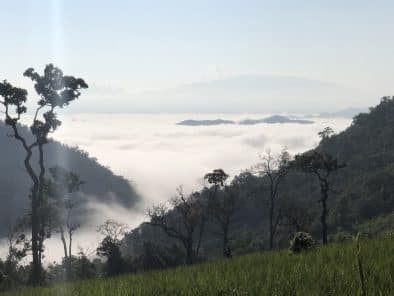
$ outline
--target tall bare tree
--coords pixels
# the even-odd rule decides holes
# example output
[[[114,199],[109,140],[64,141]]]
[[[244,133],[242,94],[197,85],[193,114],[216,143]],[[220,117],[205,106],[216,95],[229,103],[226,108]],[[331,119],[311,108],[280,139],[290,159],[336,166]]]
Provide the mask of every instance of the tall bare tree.
[[[327,244],[327,232],[328,234],[327,225],[327,218],[328,214],[327,201],[329,196],[329,192],[333,190],[333,186],[330,181],[330,177],[333,173],[342,168],[345,167],[345,164],[339,163],[337,159],[330,155],[317,149],[315,149],[303,154],[296,155],[294,160],[293,165],[300,170],[308,174],[315,176],[319,181],[321,197],[319,201],[322,205],[322,210],[320,218],[321,223],[322,227],[322,240],[323,244]]]
[[[237,193],[234,186],[230,186],[224,185],[229,176],[221,169],[216,169],[204,176],[204,178],[211,186],[208,191],[207,211],[212,218],[214,223],[219,227],[220,233],[223,239],[223,244],[222,249],[224,257],[229,258],[231,257],[231,250],[229,245],[230,239],[230,227],[234,217],[237,207],[238,194]]]
[[[150,225],[161,228],[168,236],[179,241],[185,250],[186,256],[186,264],[189,265],[193,264],[196,258],[198,257],[201,245],[205,222],[205,218],[203,205],[201,203],[200,193],[194,192],[187,196],[183,192],[182,186],[177,189],[177,194],[170,202],[172,209],[163,204],[153,207],[147,210],[147,214],[150,219]],[[197,243],[195,240],[197,235]]]
[[[269,202],[268,200],[269,208],[269,248],[272,250],[274,246],[274,241],[275,235],[277,231],[277,227],[280,221],[281,217],[281,212],[277,210],[277,201],[279,194],[279,189],[282,182],[286,176],[289,172],[289,165],[290,157],[289,153],[284,149],[279,155],[275,156],[268,150],[265,154],[260,155],[261,162],[255,166],[255,170],[264,182],[264,186],[268,185],[269,191]]]
[[[79,202],[76,198],[76,193],[79,191],[80,187],[84,182],[80,180],[79,176],[72,172],[70,172],[59,166],[56,166],[49,169],[52,180],[48,180],[52,189],[52,193],[53,195],[56,219],[55,226],[58,230],[63,247],[67,279],[70,279],[71,275],[72,250],[73,236],[75,232],[80,226],[73,216]]]
[[[31,195],[31,213],[32,267],[31,281],[33,285],[38,285],[42,280],[42,247],[39,242],[43,240],[40,230],[41,216],[41,203],[44,192],[45,174],[44,147],[48,142],[48,135],[53,132],[60,126],[61,122],[57,117],[56,108],[64,108],[81,95],[80,90],[89,87],[83,79],[67,76],[58,68],[50,64],[45,67],[43,75],[38,74],[33,68],[29,68],[24,72],[24,76],[29,78],[33,81],[35,90],[39,97],[30,128],[30,130],[33,141],[29,143],[30,137],[22,135],[19,131],[19,123],[23,114],[27,111],[26,103],[28,94],[26,90],[21,88],[15,87],[7,81],[0,82],[0,104],[4,106],[5,122],[12,130],[11,136],[18,140],[25,152],[25,157],[24,162],[25,168],[32,182]],[[31,162],[36,148],[38,155],[38,172]]]
[[[104,236],[109,238],[112,241],[116,243],[120,242],[121,239],[123,235],[127,232],[128,226],[125,224],[112,219],[108,219],[101,225],[97,227],[97,232],[98,232]]]

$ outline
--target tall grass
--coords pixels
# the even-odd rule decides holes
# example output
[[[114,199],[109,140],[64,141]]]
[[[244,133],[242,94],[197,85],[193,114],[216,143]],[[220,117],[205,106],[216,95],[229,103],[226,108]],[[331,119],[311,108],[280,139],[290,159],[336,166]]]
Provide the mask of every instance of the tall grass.
[[[271,295],[360,295],[360,275],[355,258],[362,258],[363,278],[364,287],[366,295],[394,295],[394,241],[392,237],[370,240],[362,239],[362,252],[357,256],[353,243],[333,244],[303,254],[293,255],[286,251],[260,253],[188,267],[181,267],[171,270],[145,273],[125,276],[109,279],[100,279],[69,284],[63,284],[48,288],[26,289],[5,294],[9,296],[62,295],[98,296],[103,295]]]

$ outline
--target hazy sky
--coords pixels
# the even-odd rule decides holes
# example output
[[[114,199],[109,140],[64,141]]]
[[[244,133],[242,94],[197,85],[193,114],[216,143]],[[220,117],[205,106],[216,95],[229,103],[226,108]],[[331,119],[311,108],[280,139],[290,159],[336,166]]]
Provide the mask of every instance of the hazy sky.
[[[74,0],[7,0],[1,1],[0,18],[0,33],[2,37],[0,52],[0,79],[6,79],[25,85],[26,81],[20,74],[29,66],[40,68],[51,61],[60,66],[66,71],[83,77],[97,90],[118,95],[123,93],[126,99],[129,94],[176,87],[183,84],[242,75],[270,74],[314,79],[356,89],[371,94],[371,103],[375,96],[393,93],[392,80],[394,73],[394,37],[393,1],[352,1],[306,1],[201,0],[195,1],[176,0],[136,1],[113,0],[109,1],[91,0],[78,1]]]

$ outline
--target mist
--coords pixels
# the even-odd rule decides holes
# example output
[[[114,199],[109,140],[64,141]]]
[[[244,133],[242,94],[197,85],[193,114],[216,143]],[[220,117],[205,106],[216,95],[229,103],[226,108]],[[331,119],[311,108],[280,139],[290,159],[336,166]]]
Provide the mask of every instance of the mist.
[[[141,201],[131,210],[124,208],[113,202],[104,203],[98,202],[89,202],[88,207],[89,222],[75,233],[74,242],[74,255],[81,249],[93,257],[101,237],[96,231],[96,227],[108,219],[114,219],[128,225],[130,230],[145,220],[144,210],[154,204],[165,202],[174,195],[176,187],[182,184],[187,192],[200,189],[204,184],[203,178],[204,174],[216,168],[222,168],[232,177],[259,162],[259,154],[269,149],[274,153],[286,148],[293,155],[313,147],[318,143],[317,133],[328,125],[338,133],[350,125],[351,119],[331,118],[311,118],[315,122],[309,125],[295,124],[263,124],[251,125],[185,126],[175,125],[178,121],[189,119],[223,119],[236,121],[248,118],[264,118],[270,114],[111,114],[75,114],[61,116],[63,124],[54,135],[55,139],[69,145],[79,147],[98,159],[100,163],[112,169],[115,174],[122,175],[127,178],[142,196]],[[45,264],[61,259],[62,254],[61,243],[56,234],[46,242]]]

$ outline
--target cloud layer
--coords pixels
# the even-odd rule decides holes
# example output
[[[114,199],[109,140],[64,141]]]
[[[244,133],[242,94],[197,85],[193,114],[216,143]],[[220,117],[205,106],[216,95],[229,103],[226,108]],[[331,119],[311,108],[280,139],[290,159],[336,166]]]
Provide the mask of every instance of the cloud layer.
[[[77,145],[98,159],[101,164],[108,166],[117,174],[123,175],[133,183],[142,196],[142,202],[134,209],[129,211],[113,203],[89,203],[90,222],[76,233],[74,253],[81,247],[92,254],[101,237],[96,233],[96,227],[107,219],[115,219],[134,227],[145,219],[144,210],[153,204],[166,201],[173,196],[175,190],[180,184],[184,185],[186,191],[199,190],[203,184],[203,175],[216,168],[223,168],[231,177],[259,162],[258,155],[268,149],[276,153],[286,146],[291,154],[301,152],[314,146],[318,141],[317,132],[330,125],[337,133],[350,125],[350,119],[312,119],[316,122],[310,125],[292,124],[259,124],[251,126],[235,125],[203,126],[179,126],[174,123],[191,118],[199,120],[219,118],[236,121],[248,118],[264,118],[268,114],[210,114],[178,114],[174,115],[130,114],[109,115],[103,114],[62,115],[63,125],[54,135],[56,139],[70,145]],[[46,263],[61,258],[61,242],[56,236],[46,243]]]
[[[123,175],[132,181],[144,197],[144,205],[168,199],[179,184],[184,184],[188,190],[198,189],[201,184],[203,175],[210,170],[220,167],[232,175],[237,174],[241,170],[249,167],[258,161],[258,154],[269,148],[275,152],[287,147],[292,154],[296,153],[312,147],[318,142],[317,132],[329,125],[337,132],[342,130],[351,123],[349,119],[312,119],[316,122],[310,125],[288,124],[260,124],[251,126],[231,125],[209,126],[184,126],[174,125],[178,121],[190,118],[197,119],[214,119],[219,118],[237,121],[246,118],[260,118],[268,115],[232,114],[178,114],[174,115],[130,114],[109,115],[103,114],[82,114],[64,117],[62,128],[55,134],[56,139],[71,145],[76,145],[98,158],[99,162],[111,168],[115,173]]]

